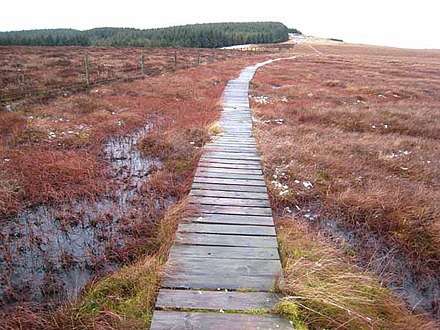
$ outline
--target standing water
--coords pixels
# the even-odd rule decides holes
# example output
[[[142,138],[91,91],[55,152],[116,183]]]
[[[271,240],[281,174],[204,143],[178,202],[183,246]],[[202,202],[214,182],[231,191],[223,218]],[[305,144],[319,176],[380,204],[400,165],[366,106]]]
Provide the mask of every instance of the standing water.
[[[54,206],[42,205],[19,212],[13,219],[7,220],[0,231],[0,308],[21,301],[42,302],[63,301],[74,296],[84,287],[85,283],[95,276],[112,270],[120,265],[120,258],[111,258],[129,242],[133,241],[138,227],[151,225],[142,218],[148,212],[154,212],[147,200],[140,192],[142,187],[148,180],[151,172],[162,167],[160,162],[143,156],[136,147],[138,141],[145,136],[150,127],[149,125],[134,134],[110,139],[104,146],[104,154],[116,187],[113,191],[104,197],[94,201],[86,200],[77,200]]]

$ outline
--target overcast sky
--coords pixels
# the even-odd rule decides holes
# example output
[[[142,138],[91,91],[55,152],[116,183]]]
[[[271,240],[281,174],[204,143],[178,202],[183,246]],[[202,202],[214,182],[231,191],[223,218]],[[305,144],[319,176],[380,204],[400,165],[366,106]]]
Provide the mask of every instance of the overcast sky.
[[[22,30],[42,28],[64,28],[87,29],[97,27],[124,27],[147,28],[210,22],[273,21],[279,21],[290,27],[294,27],[309,35],[338,38],[350,42],[412,48],[440,48],[440,20],[439,16],[440,0],[365,0],[361,1],[351,0],[273,0],[269,1],[251,0],[180,0],[126,0],[122,1],[82,0],[69,1],[41,0],[3,0],[0,9],[0,31]]]

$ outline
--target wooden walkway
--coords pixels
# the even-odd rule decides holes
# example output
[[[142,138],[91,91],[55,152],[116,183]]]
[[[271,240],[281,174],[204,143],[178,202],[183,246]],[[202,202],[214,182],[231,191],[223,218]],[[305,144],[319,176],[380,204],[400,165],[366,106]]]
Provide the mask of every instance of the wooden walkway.
[[[199,163],[190,195],[190,203],[195,204],[201,216],[187,219],[179,225],[175,243],[172,248],[153,317],[151,329],[241,329],[293,329],[288,321],[269,314],[257,315],[254,311],[264,309],[269,311],[280,299],[273,291],[275,283],[282,274],[275,231],[265,183],[252,132],[252,121],[248,96],[248,85],[258,67],[269,62],[245,68],[237,79],[230,81],[225,89],[221,122],[225,134],[208,145]]]

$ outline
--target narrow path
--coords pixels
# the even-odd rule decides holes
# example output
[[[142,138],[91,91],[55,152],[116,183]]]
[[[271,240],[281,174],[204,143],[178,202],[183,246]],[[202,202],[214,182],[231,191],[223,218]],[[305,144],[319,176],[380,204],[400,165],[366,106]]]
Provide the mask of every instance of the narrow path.
[[[258,67],[275,61],[271,60],[244,69],[238,78],[230,81],[225,89],[221,125],[225,131],[224,135],[207,145],[198,167],[190,195],[190,202],[197,207],[200,216],[188,219],[179,225],[175,243],[171,250],[162,285],[157,301],[151,329],[293,329],[288,321],[271,314],[258,314],[257,311],[270,310],[281,298],[273,292],[278,278],[283,275],[279,258],[277,241],[264,178],[252,131],[252,118],[249,105],[248,85]]]

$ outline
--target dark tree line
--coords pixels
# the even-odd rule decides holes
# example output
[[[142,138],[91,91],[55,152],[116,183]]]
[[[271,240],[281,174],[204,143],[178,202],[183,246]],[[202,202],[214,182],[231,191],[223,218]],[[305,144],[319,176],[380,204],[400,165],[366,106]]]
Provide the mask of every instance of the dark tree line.
[[[284,24],[277,22],[254,22],[252,23],[217,23],[186,25],[164,28],[143,30],[131,28],[99,28],[83,31],[71,29],[56,29],[4,32],[0,32],[0,45],[53,46],[130,46],[153,47],[188,47],[215,48],[240,44],[267,43],[274,43],[288,40],[288,33],[301,33],[295,29],[288,29]]]

